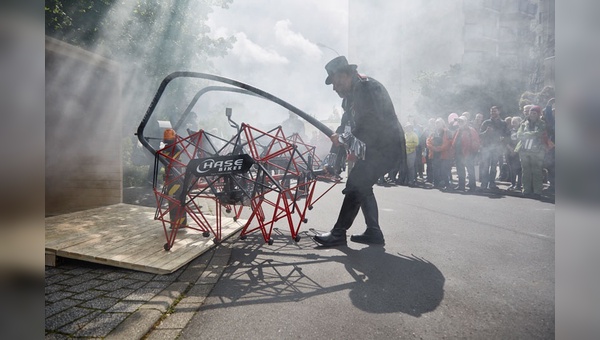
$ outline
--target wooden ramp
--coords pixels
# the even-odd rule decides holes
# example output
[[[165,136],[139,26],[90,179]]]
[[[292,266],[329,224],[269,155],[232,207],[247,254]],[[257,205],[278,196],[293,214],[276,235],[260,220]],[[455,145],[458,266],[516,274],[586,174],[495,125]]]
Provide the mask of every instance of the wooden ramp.
[[[154,220],[155,208],[120,203],[110,206],[45,218],[45,235],[46,265],[53,265],[54,257],[60,257],[76,259],[157,274],[168,274],[178,269],[214,246],[213,236],[203,237],[201,232],[189,229],[180,230],[171,251],[162,249],[166,241],[162,222]],[[241,229],[246,220],[235,221],[231,218],[222,217],[222,238],[226,239]],[[206,216],[211,223],[215,217]]]

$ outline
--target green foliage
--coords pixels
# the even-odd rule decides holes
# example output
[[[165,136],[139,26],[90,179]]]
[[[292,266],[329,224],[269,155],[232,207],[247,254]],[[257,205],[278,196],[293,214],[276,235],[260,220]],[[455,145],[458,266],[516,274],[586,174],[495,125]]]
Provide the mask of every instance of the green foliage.
[[[123,187],[129,187],[142,186],[147,184],[149,166],[152,166],[152,158],[147,150],[135,150],[137,146],[137,139],[130,137],[125,137],[122,141],[123,179]],[[134,164],[133,159],[139,159],[141,158],[147,160],[147,165]],[[137,152],[141,152],[148,153],[148,155],[139,155],[141,154],[133,155]]]
[[[204,71],[210,68],[210,58],[224,56],[233,45],[235,38],[231,37],[213,39],[209,36],[210,28],[207,24],[208,17],[215,7],[227,8],[233,0],[45,0],[45,30],[47,35],[104,56],[114,61],[119,65],[123,91],[121,105],[123,115],[123,177],[125,186],[143,185],[146,178],[151,159],[147,165],[138,165],[144,162],[131,162],[139,153],[136,148],[136,142],[130,141],[156,88],[167,74],[172,72],[185,70]],[[183,83],[173,82],[170,86],[170,94],[161,100],[165,108],[164,112],[158,112],[151,119],[175,120],[165,116],[170,112],[177,113],[182,112],[190,98],[190,89],[185,88]]]
[[[226,9],[233,0],[131,0],[127,1],[107,0],[79,0],[75,1],[45,0],[45,30],[47,35],[86,49],[92,49],[97,46],[102,46],[102,52],[111,59],[129,64],[142,71],[153,80],[160,79],[172,71],[186,69],[192,61],[196,63],[208,63],[208,57],[223,57],[235,41],[234,37],[212,39],[208,35],[210,29],[206,22],[215,5]]]
[[[519,105],[521,112],[525,105],[536,105],[540,106],[545,107],[550,99],[555,97],[555,92],[554,88],[550,86],[546,86],[539,92],[535,93],[530,91],[526,91],[520,96]]]
[[[521,112],[526,105],[531,105],[535,100],[536,94],[530,91],[526,91],[524,92],[523,92],[519,100],[519,108]]]
[[[74,1],[52,0],[45,0],[45,31],[47,35],[87,49],[95,43],[102,25],[102,19],[116,0],[80,0]]]
[[[490,107],[495,105],[500,107],[502,116],[508,116],[519,112],[519,96],[525,90],[527,77],[517,73],[512,66],[499,60],[494,60],[484,65],[466,67],[459,64],[451,66],[449,70],[443,73],[423,72],[415,81],[420,95],[416,102],[417,109],[422,116],[430,118],[439,117],[445,117],[452,112],[460,113],[466,111],[488,113]]]
[[[147,178],[148,166],[144,166],[124,165],[123,168],[123,188],[132,187],[138,187],[148,185]]]

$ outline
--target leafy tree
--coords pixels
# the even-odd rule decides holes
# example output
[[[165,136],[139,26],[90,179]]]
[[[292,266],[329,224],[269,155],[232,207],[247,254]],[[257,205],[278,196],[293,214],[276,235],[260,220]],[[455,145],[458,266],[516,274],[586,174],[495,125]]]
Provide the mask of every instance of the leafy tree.
[[[45,30],[47,35],[109,58],[119,64],[122,93],[121,108],[123,113],[124,153],[124,173],[133,179],[142,172],[129,161],[136,144],[133,140],[133,135],[158,85],[166,75],[174,71],[190,70],[206,72],[212,69],[210,58],[224,56],[233,45],[235,38],[231,37],[214,39],[209,36],[210,28],[207,24],[208,16],[216,6],[226,9],[233,0],[45,0]],[[190,89],[185,88],[185,83],[174,82],[169,85],[169,96],[160,99],[167,108],[152,118],[157,119],[176,121],[167,115],[182,112],[188,102]],[[134,184],[133,180],[126,180],[130,184]]]
[[[102,55],[119,63],[122,74],[125,112],[136,112],[149,101],[148,93],[152,93],[165,76],[172,72],[184,70],[212,71],[211,57],[223,57],[235,42],[235,37],[219,38],[214,39],[209,36],[210,28],[207,24],[208,16],[216,6],[226,8],[234,0],[59,0],[45,0],[46,34],[53,37]],[[177,88],[167,100],[171,102],[169,112],[180,112],[182,103],[186,101],[186,88]],[[131,122],[127,120],[123,123],[134,125],[137,117]],[[182,85],[174,83],[169,86],[175,88]]]
[[[102,20],[116,0],[77,0],[73,1],[53,0],[45,0],[45,31],[47,35],[55,38],[83,48],[89,48],[93,46],[102,27]]]
[[[440,73],[424,72],[415,80],[419,94],[416,104],[417,109],[422,116],[430,118],[445,116],[452,112],[460,113],[466,111],[487,113],[490,107],[494,105],[501,107],[501,115],[506,116],[519,112],[519,98],[527,86],[527,77],[519,74],[508,63],[495,59],[484,64],[469,66],[459,64],[453,65],[445,72]]]
[[[526,91],[522,93],[519,102],[519,106],[522,111],[524,106],[530,104],[545,107],[550,99],[555,97],[555,91],[553,87],[549,86],[545,86],[540,92],[535,93],[530,91]]]
[[[235,41],[234,37],[212,39],[208,35],[210,29],[205,22],[215,6],[226,8],[233,0],[131,0],[127,1],[107,0],[45,0],[46,35],[59,39],[74,45],[100,53],[114,60],[129,64],[144,71],[146,75],[156,80],[175,70],[187,69],[192,63],[210,65],[209,57],[223,57]]]

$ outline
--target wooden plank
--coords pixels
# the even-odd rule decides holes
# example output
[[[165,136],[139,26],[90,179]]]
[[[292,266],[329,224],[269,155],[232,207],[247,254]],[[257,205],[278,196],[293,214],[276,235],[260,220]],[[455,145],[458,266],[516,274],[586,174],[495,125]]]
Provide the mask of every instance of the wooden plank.
[[[148,217],[142,220],[153,220],[153,213],[154,209],[148,208],[141,216],[137,213],[135,217],[124,213],[138,210],[135,208],[131,209],[123,208],[120,211],[114,208],[103,211],[98,208],[87,211],[52,217],[46,219],[46,247],[53,249],[63,248],[80,243],[96,236],[103,236],[112,232],[115,225],[134,225],[139,222],[139,217]],[[104,228],[110,225],[110,228]]]
[[[188,250],[183,249],[190,249],[195,248],[201,250],[201,254],[209,250],[214,246],[215,246],[214,239],[211,239],[203,243],[204,242],[199,241],[193,241],[184,245],[182,242],[176,242],[176,244],[179,248],[169,252],[166,256],[162,256],[155,261],[148,264],[151,266],[161,268],[166,268],[171,265],[175,263],[181,263],[182,265],[190,261],[199,255],[194,255],[194,253]],[[232,232],[223,235],[223,239],[227,238],[234,234],[234,232],[240,230],[243,225],[240,225],[239,228],[231,229]]]
[[[131,264],[141,264],[146,265],[151,262],[155,258],[161,258],[169,253],[164,250],[163,245],[166,241],[164,235],[164,231],[161,231],[144,240],[140,240],[136,242],[135,247],[131,247],[130,249],[121,249],[112,253],[102,255],[107,257],[124,265]],[[178,238],[177,238],[175,243],[182,242],[182,232],[179,232]],[[200,254],[199,249],[194,250],[195,258]],[[194,238],[202,238],[201,234],[194,234]],[[178,264],[173,264],[173,266],[182,266]]]
[[[121,255],[126,254],[129,252],[135,252],[140,251],[140,246],[143,246],[147,244],[151,244],[155,243],[154,247],[160,247],[160,242],[158,242],[158,238],[156,236],[156,230],[148,233],[138,235],[127,239],[120,242],[115,242],[111,244],[111,247],[105,247],[97,249],[96,250],[93,255],[95,257],[102,258],[106,258],[113,259],[117,255]]]
[[[166,241],[162,222],[154,220],[155,209],[125,204],[117,204],[109,207],[91,209],[86,211],[46,218],[46,254],[98,263],[158,274],[166,274],[177,270],[214,246],[213,237],[204,238],[200,231],[187,228],[179,232],[171,251],[164,251],[163,246]],[[226,239],[241,229],[245,222],[241,220],[235,222],[232,218],[223,216],[222,238]],[[214,225],[217,220],[214,216],[206,215],[208,222]]]
[[[109,233],[106,233],[101,236],[94,237],[85,242],[76,244],[76,245],[62,247],[60,250],[66,253],[84,253],[89,256],[98,257],[102,257],[102,254],[107,252],[122,245],[125,246],[135,244],[135,240],[139,239],[143,240],[153,236],[156,232],[150,229],[134,230],[129,230],[123,231],[122,228],[113,230]]]
[[[46,247],[66,248],[81,243],[80,238],[84,238],[84,242],[96,237],[109,238],[115,235],[122,235],[128,238],[130,235],[140,233],[139,228],[126,219],[122,218],[118,218],[108,215],[105,220],[95,221],[85,221],[85,227],[75,228],[78,232],[74,233],[72,228],[68,224],[63,222],[60,225],[48,227],[49,223],[47,223],[47,233]],[[82,221],[84,219],[90,217],[82,214],[72,218],[72,220]],[[147,216],[140,216],[143,220]],[[161,222],[156,222],[159,226]],[[54,240],[58,237],[58,241]]]
[[[143,239],[139,239],[132,243],[131,247],[119,248],[112,252],[103,255],[102,257],[121,263],[136,263],[138,259],[144,259],[156,253],[160,253],[164,252],[163,245],[165,241],[164,236],[154,234]]]
[[[74,228],[69,225],[63,224],[56,226],[46,227],[46,247],[48,248],[55,249],[77,244],[88,240],[93,234],[91,231],[94,226],[90,222],[85,229],[81,229],[84,227]]]
[[[56,252],[46,250],[45,253],[45,266],[50,266],[55,267],[56,265]]]
[[[140,250],[140,252],[125,255],[119,260],[129,263],[140,263],[149,264],[154,261],[154,259],[158,258],[171,257],[167,255],[174,252],[180,248],[180,245],[188,244],[194,241],[191,237],[183,235],[179,231],[178,237],[175,242],[175,244],[171,251],[165,251],[163,247],[164,243],[166,243],[164,236],[159,239],[155,238],[156,241],[144,246],[145,251]],[[194,239],[211,240],[208,238],[205,239],[201,234],[194,234]],[[196,258],[201,252],[200,248],[191,249],[193,254],[196,254]]]
[[[160,230],[150,230],[148,231],[131,237],[124,243],[120,242],[116,244],[111,243],[111,247],[102,248],[93,252],[88,252],[88,254],[93,256],[94,258],[111,260],[112,261],[119,261],[120,259],[116,257],[129,253],[139,253],[145,251],[145,247],[153,247],[163,249],[158,241]]]
[[[203,238],[201,232],[186,228],[184,232],[180,231],[176,239],[172,249],[168,252],[163,250],[162,245],[166,241],[163,232],[159,247],[153,247],[150,245],[143,250],[138,248],[132,256],[128,256],[130,252],[122,253],[112,260],[117,260],[125,267],[130,266],[134,267],[143,266],[161,269],[165,271],[172,272],[176,270],[208,250],[214,246],[213,238]],[[243,226],[242,222],[234,223],[232,219],[223,219],[230,228],[225,230],[224,237],[229,236]],[[154,242],[148,242],[149,245]]]
[[[185,254],[180,251],[183,246],[184,249],[188,248],[192,249],[194,247],[204,244],[207,250],[211,248],[215,245],[214,236],[203,241],[201,240],[188,243],[187,240],[176,241],[172,249],[173,253],[177,253],[179,251],[184,256]],[[246,221],[241,220],[235,221],[231,218],[223,218],[222,233],[222,241],[230,237],[242,228]],[[153,265],[161,265],[158,263],[150,263]]]
[[[215,244],[213,238],[197,239],[192,239],[188,238],[188,239],[177,240],[170,251],[164,251],[161,255],[154,258],[148,258],[146,263],[150,266],[161,268],[166,268],[177,263],[187,263],[192,259],[212,248]]]
[[[88,241],[93,241],[100,240],[101,242],[99,248],[104,244],[109,247],[114,247],[114,243],[134,237],[137,235],[140,235],[146,232],[145,230],[141,229],[135,229],[124,227],[118,226],[120,227],[115,227],[110,230],[99,230],[95,233],[88,236]],[[87,245],[80,243],[73,245],[65,245],[61,248],[65,249],[68,248],[73,248],[73,249],[85,247]]]

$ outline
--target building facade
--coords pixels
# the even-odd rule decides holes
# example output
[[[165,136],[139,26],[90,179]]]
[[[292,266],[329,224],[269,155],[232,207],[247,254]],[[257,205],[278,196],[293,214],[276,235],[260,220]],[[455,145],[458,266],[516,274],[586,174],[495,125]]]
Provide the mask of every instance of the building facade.
[[[406,115],[415,113],[414,101],[417,95],[415,80],[421,72],[445,72],[451,65],[460,64],[467,67],[481,65],[502,64],[508,76],[527,80],[531,91],[538,91],[545,85],[553,85],[554,25],[554,0],[483,0],[437,1],[432,0],[410,1],[406,0],[392,1],[376,0],[367,2],[355,0],[349,0],[349,61],[359,64],[359,70],[381,81],[389,90],[402,122]],[[538,52],[543,46],[543,53]]]

